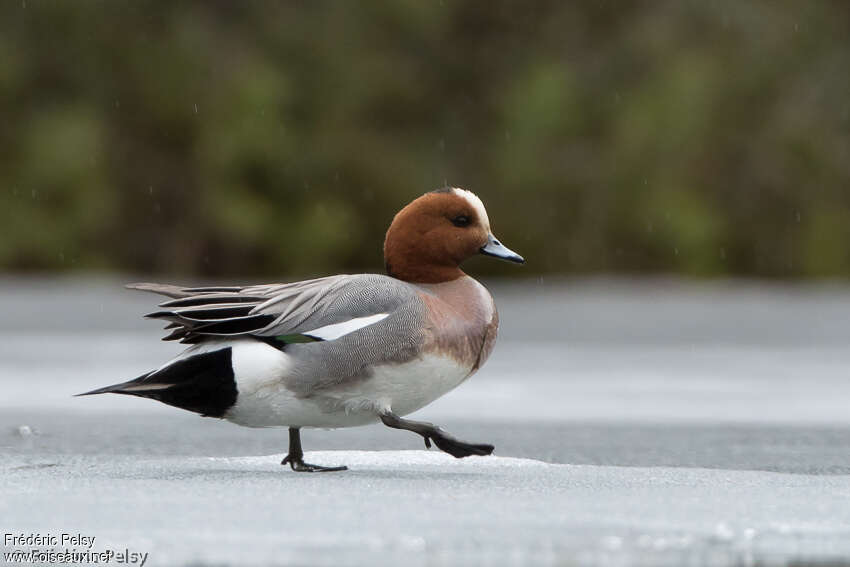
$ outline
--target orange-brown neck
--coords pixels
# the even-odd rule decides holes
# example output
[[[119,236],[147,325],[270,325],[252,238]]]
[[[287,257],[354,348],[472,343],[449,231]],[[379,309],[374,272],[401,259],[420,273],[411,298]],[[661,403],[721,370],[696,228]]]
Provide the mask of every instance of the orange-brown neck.
[[[396,238],[392,230],[388,232],[384,247],[384,254],[385,266],[387,274],[398,279],[413,283],[438,283],[456,280],[466,274],[459,267],[458,263],[446,258],[441,261],[431,258],[412,242]]]
[[[466,275],[459,267],[442,266],[421,264],[399,263],[393,263],[387,260],[386,265],[387,274],[397,279],[412,283],[427,283],[431,284],[440,283],[456,280]]]

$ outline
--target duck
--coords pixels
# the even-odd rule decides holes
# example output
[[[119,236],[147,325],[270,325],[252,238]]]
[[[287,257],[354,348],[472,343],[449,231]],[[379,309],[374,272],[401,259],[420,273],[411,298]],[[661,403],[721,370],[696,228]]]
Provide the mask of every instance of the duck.
[[[79,394],[83,396],[110,393],[147,398],[209,417],[220,418],[245,427],[289,427],[289,448],[281,463],[298,472],[346,471],[346,466],[325,466],[305,463],[300,434],[302,428],[336,429],[377,423],[418,434],[425,442],[457,458],[492,455],[493,444],[462,442],[435,424],[404,418],[457,387],[480,369],[492,352],[499,330],[499,315],[489,289],[461,269],[460,264],[474,256],[483,255],[521,264],[526,261],[494,237],[484,204],[472,191],[448,186],[419,196],[396,213],[387,231],[383,248],[386,274],[342,274],[288,283],[239,286],[188,287],[153,283],[127,284],[128,288],[155,293],[168,298],[146,317],[167,323],[165,338],[189,345],[177,357],[135,379]]]

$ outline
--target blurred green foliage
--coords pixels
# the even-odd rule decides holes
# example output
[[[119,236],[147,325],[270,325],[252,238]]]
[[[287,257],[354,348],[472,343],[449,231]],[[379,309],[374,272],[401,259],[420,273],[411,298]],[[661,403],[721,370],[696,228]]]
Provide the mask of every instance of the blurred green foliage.
[[[193,2],[16,0],[0,6],[0,267],[5,270],[111,269],[179,275],[274,277],[381,269],[381,238],[394,212],[414,196],[447,183],[472,189],[487,203],[496,234],[530,261],[524,270],[477,259],[474,271],[517,275],[572,272],[666,272],[700,276],[729,274],[783,277],[850,276],[850,1],[547,1]]]

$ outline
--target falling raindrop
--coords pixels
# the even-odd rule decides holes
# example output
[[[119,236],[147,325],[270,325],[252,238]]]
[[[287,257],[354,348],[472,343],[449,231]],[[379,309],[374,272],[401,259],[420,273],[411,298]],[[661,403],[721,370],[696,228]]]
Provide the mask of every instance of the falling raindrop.
[[[197,115],[199,111],[198,105],[196,102],[193,106],[194,114],[196,114]]]

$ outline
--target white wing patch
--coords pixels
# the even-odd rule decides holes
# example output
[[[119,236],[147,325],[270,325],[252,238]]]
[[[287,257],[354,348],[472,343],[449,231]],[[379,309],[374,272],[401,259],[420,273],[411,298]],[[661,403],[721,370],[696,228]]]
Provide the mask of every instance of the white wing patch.
[[[389,313],[383,313],[351,319],[340,323],[332,324],[301,333],[307,335],[324,340],[334,340],[365,327],[378,322],[389,316]]]

